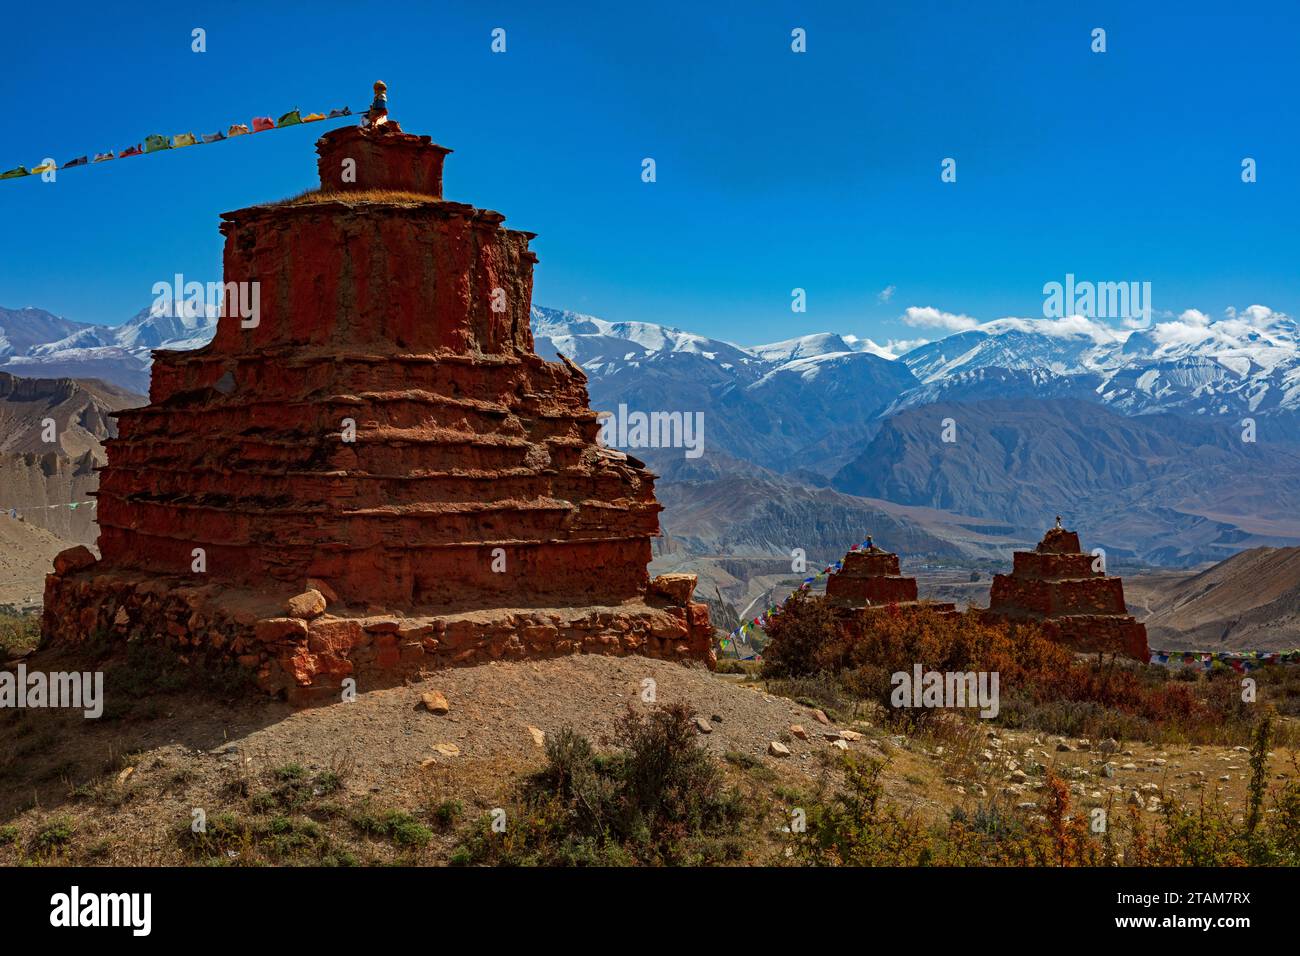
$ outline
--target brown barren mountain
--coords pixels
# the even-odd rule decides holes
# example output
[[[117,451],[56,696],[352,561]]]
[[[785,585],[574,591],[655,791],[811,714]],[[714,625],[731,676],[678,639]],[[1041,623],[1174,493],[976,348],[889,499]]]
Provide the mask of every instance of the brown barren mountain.
[[[1154,596],[1150,603],[1152,614],[1145,620],[1153,647],[1216,650],[1289,650],[1300,646],[1300,548],[1264,548],[1246,550],[1168,587],[1163,594]]]
[[[94,379],[36,379],[17,377],[0,371],[0,508],[6,521],[13,521],[9,511],[16,510],[25,523],[70,541],[92,544],[97,534],[94,510],[85,504],[75,509],[66,506],[73,502],[88,502],[98,483],[95,467],[105,461],[103,441],[115,434],[114,411],[143,404],[144,397]],[[34,567],[44,571],[49,558],[38,550],[29,554]]]

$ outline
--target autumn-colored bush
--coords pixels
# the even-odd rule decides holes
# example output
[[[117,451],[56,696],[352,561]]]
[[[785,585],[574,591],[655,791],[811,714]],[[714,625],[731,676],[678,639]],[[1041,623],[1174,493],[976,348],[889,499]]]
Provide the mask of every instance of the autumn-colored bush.
[[[824,599],[803,591],[796,591],[787,601],[781,613],[771,619],[767,627],[768,640],[764,648],[762,673],[765,677],[786,678],[806,677],[823,671],[836,669],[827,651],[841,640],[839,620]]]
[[[924,608],[903,610],[895,607],[847,620],[836,615],[821,597],[798,594],[772,622],[764,676],[830,672],[853,694],[879,704],[898,721],[923,721],[935,712],[892,708],[893,674],[911,674],[918,663],[925,672],[997,673],[1003,725],[1024,726],[1060,733],[1148,736],[1154,728],[1210,726],[1223,712],[1198,696],[1197,686],[1172,679],[1165,669],[1114,662],[1103,664],[1081,657],[1046,637],[1033,622],[1015,623],[990,618],[974,610],[957,615]],[[1231,701],[1225,696],[1220,705],[1230,709]]]

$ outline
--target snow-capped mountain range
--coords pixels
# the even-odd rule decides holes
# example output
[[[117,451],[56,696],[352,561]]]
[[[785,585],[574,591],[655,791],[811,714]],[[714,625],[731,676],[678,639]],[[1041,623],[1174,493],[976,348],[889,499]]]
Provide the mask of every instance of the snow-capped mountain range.
[[[673,481],[714,502],[773,499],[761,526],[777,537],[751,545],[784,553],[792,540],[814,534],[817,520],[784,507],[786,497],[831,488],[858,508],[908,507],[914,523],[941,514],[951,534],[970,534],[982,548],[988,521],[1002,522],[1024,541],[1041,532],[1038,512],[1061,512],[1093,541],[1131,559],[1175,564],[1218,558],[1246,546],[1300,544],[1300,372],[1300,335],[1293,319],[1259,305],[1213,320],[1194,310],[1142,330],[1117,329],[1085,319],[1002,319],[982,323],[930,309],[908,309],[904,318],[952,333],[907,349],[830,331],[748,347],[653,323],[621,322],[540,307],[531,310],[537,352],[549,358],[564,354],[585,369],[594,409],[704,413],[703,443],[713,471],[684,471],[680,449],[636,451]],[[166,315],[145,310],[118,327],[88,326],[30,308],[0,311],[0,369],[18,376],[100,378],[142,394],[147,391],[152,348],[198,348],[213,336],[216,320],[205,314]],[[938,421],[952,417],[962,421],[961,443],[939,444]],[[1255,418],[1259,444],[1243,444],[1241,420]],[[752,485],[755,468],[772,477],[762,490]],[[669,522],[670,530],[687,541],[695,531]]]
[[[164,310],[148,307],[117,327],[72,321],[32,307],[16,310],[0,308],[0,369],[18,376],[48,378],[97,378],[141,394],[147,393],[153,348],[185,350],[203,346],[214,336],[217,322],[214,311],[183,301],[178,309]]]
[[[826,331],[767,344],[745,346],[646,322],[614,322],[578,313],[534,306],[531,319],[540,354],[565,354],[588,372],[594,394],[633,392],[643,401],[660,392],[684,398],[703,389],[716,398],[741,390],[756,400],[777,395],[794,402],[850,401],[856,414],[877,418],[929,402],[1013,397],[1080,398],[1101,403],[1127,415],[1168,412],[1214,419],[1272,415],[1290,433],[1300,408],[1300,326],[1290,317],[1257,304],[1215,320],[1193,310],[1143,330],[1117,329],[1086,318],[1048,319],[1005,318],[983,323],[928,308],[907,309],[908,322],[958,330],[899,354],[866,338]],[[171,315],[147,308],[117,327],[79,323],[30,307],[19,310],[0,309],[0,369],[28,377],[98,377],[141,393],[147,391],[151,349],[194,349],[207,343],[215,332],[216,317],[191,307]]]
[[[1128,415],[1162,412],[1217,418],[1281,414],[1285,419],[1300,410],[1300,329],[1291,317],[1257,305],[1215,320],[1193,310],[1144,330],[1117,329],[1079,316],[1065,319],[1006,318],[977,324],[898,354],[867,339],[832,333],[818,333],[769,344],[744,347],[646,323],[613,323],[573,313],[534,308],[534,333],[601,379],[662,360],[665,354],[687,352],[702,356],[745,388],[765,377],[795,375],[807,383],[845,363],[880,361],[901,363],[913,377],[879,410],[882,416],[919,404],[983,397],[1077,397],[1099,402]],[[920,321],[962,318],[931,310],[911,309]]]

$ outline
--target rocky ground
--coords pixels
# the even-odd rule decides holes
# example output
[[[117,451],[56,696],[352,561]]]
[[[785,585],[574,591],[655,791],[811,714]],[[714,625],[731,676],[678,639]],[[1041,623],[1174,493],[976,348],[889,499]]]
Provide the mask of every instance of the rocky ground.
[[[0,711],[0,864],[61,860],[81,864],[398,862],[447,863],[471,821],[507,803],[519,778],[542,765],[544,737],[568,726],[606,747],[625,708],[685,700],[696,712],[699,738],[754,809],[749,863],[771,863],[780,851],[788,810],[839,779],[836,757],[845,752],[889,760],[885,780],[888,799],[932,822],[995,800],[1030,812],[1042,786],[1039,763],[1068,779],[1079,806],[1122,805],[1134,800],[1153,814],[1162,799],[1207,797],[1241,807],[1249,768],[1242,748],[1164,747],[1109,741],[1082,741],[968,725],[916,739],[890,733],[869,716],[837,713],[838,723],[805,702],[776,695],[746,677],[651,659],[578,656],[546,661],[502,663],[438,672],[397,686],[360,692],[355,701],[298,711],[258,697],[170,691],[165,677],[140,687],[110,679],[105,717],[93,721],[65,710]],[[237,820],[282,842],[225,846],[217,857],[197,855],[187,841],[196,809],[209,820]],[[434,837],[417,847],[373,822],[391,818],[430,828]],[[71,669],[75,662],[42,652],[27,661],[28,668]],[[1279,752],[1273,764],[1280,777],[1296,772],[1288,754]]]

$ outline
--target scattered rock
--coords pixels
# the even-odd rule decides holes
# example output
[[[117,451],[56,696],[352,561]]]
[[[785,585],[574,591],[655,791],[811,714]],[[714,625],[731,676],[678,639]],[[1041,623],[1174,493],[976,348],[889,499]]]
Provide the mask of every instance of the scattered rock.
[[[791,755],[791,751],[783,744],[777,741],[770,741],[768,751],[770,755],[778,757],[787,757]]]
[[[848,742],[843,739],[836,739],[832,741],[832,746],[842,750],[848,750]]]
[[[461,752],[459,748],[456,744],[447,742],[433,744],[433,748],[439,755],[451,757],[459,756]]]
[[[529,725],[528,730],[536,746],[540,747],[544,747],[545,735],[543,731],[538,728]]]
[[[841,738],[850,742],[859,740],[863,738],[863,734],[850,730],[841,730],[840,733]],[[943,750],[939,747],[939,751]]]
[[[318,616],[325,611],[327,604],[325,597],[318,591],[314,589],[309,589],[288,599],[285,603],[286,616],[303,619],[310,619]]]
[[[119,773],[116,779],[117,784],[122,785],[135,771],[136,767],[133,765],[125,768]]]
[[[450,705],[446,698],[442,693],[435,691],[429,691],[421,695],[421,703],[428,711],[437,715],[444,715],[448,713],[450,709]]]
[[[703,734],[708,734],[712,733],[713,727],[709,720],[702,717],[695,717],[693,721],[698,733]]]
[[[797,725],[791,725],[790,732],[793,736],[801,740],[808,740],[808,733],[802,725],[795,724]]]
[[[1098,750],[1104,754],[1113,754],[1119,750],[1119,742],[1113,738],[1108,738],[1101,741],[1098,745]]]
[[[825,725],[829,725],[831,722],[825,713],[819,709],[813,709],[811,713],[814,719],[819,723]]]

